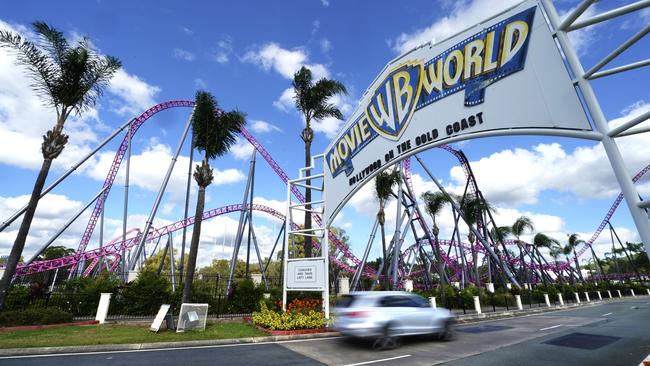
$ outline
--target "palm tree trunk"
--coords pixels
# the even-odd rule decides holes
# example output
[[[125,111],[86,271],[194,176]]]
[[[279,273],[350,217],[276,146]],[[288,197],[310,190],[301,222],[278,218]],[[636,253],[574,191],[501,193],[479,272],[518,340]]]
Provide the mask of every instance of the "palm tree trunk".
[[[381,234],[382,241],[383,261],[384,289],[389,291],[390,287],[390,283],[388,275],[387,254],[385,237],[385,233],[384,220],[380,220]],[[382,216],[383,214],[383,206],[380,210],[382,211]]]
[[[304,218],[304,229],[311,229],[312,224],[311,209],[311,205],[308,203],[311,202],[312,197],[311,190],[309,187],[311,184],[311,179],[307,179],[305,183],[307,187],[305,189],[305,199],[307,203],[305,207],[306,210]],[[305,250],[305,257],[307,258],[312,257],[312,237],[306,235],[304,236]],[[309,167],[311,163],[311,140],[305,140],[305,167]],[[307,177],[312,173],[308,170],[306,171]],[[309,128],[309,122],[306,127]]]
[[[202,217],[205,201],[205,187],[200,186],[198,192],[195,216],[190,247],[190,250],[187,261],[187,268],[185,278],[185,282],[182,299],[184,303],[190,302],[191,288],[194,276],[199,244],[202,221]]]
[[[583,277],[581,271],[577,256],[575,249],[573,249],[574,257],[575,262],[577,271],[580,280],[584,285],[584,281],[585,282]]]
[[[7,262],[4,274],[0,282],[0,311],[4,308],[6,297],[19,260],[22,254],[30,227],[36,210],[41,193],[52,163],[52,159],[44,159],[40,171],[38,175],[26,210],[20,227]]]
[[[440,292],[441,302],[442,306],[445,306],[445,275],[444,268],[445,264],[442,259],[439,241],[437,233],[434,237],[437,261],[437,265],[438,269],[440,286]],[[435,220],[434,223],[435,226]]]

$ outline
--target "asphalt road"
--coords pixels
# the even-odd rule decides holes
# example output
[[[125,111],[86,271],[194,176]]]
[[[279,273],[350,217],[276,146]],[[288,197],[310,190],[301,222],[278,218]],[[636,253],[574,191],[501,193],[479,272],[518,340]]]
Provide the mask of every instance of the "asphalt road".
[[[429,337],[404,339],[400,348],[384,351],[373,351],[368,343],[353,341],[339,337],[258,344],[248,344],[140,351],[106,352],[99,353],[0,358],[0,365],[60,365],[64,366],[91,365],[274,365],[429,365],[437,364],[454,365],[609,365],[638,365],[650,352],[650,297],[608,302],[595,306],[557,312],[457,326],[457,339],[451,342],[434,341]]]

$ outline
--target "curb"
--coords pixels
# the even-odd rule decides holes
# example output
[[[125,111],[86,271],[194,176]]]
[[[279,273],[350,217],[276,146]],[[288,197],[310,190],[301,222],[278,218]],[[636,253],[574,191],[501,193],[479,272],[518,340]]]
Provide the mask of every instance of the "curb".
[[[191,347],[200,347],[239,344],[250,344],[309,339],[337,337],[341,334],[337,332],[330,331],[322,333],[253,337],[213,340],[205,340],[174,342],[166,342],[131,344],[113,344],[82,346],[45,347],[0,349],[0,357],[23,356],[31,356],[66,353],[81,353],[140,350],[154,350],[170,348]],[[457,316],[457,324],[469,324],[489,320],[529,316],[542,313],[567,310],[575,308],[589,307],[614,301],[618,301],[623,299],[611,299],[613,300],[593,301],[586,303],[565,305],[561,306],[547,307],[491,313],[464,315]]]

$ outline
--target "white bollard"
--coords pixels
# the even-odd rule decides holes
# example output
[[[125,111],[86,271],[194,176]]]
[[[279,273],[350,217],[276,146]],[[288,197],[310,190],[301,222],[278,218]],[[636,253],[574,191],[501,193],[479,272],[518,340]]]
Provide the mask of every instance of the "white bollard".
[[[429,298],[430,302],[432,308],[437,308],[436,299],[435,297],[431,297]]]
[[[521,300],[521,296],[519,295],[515,295],[516,302],[518,310],[523,310],[523,306]]]
[[[631,295],[634,297],[636,297],[636,296],[633,289],[629,290],[631,291]]]
[[[260,285],[262,282],[262,274],[260,273],[254,273],[250,274],[253,284],[256,286]]]
[[[600,302],[601,300],[602,302],[602,296],[600,291],[597,292]]]
[[[647,289],[647,292],[650,297],[650,289]]]
[[[100,324],[104,324],[106,319],[107,313],[109,308],[110,300],[112,293],[101,293],[101,295],[97,310],[96,316],[95,320],[98,320]]]
[[[575,297],[576,299],[576,303],[579,303],[577,304],[581,303],[579,296],[580,295],[576,292],[574,292]]]
[[[473,296],[474,302],[474,307],[478,315],[482,313],[481,309],[480,300],[478,296]]]
[[[451,282],[451,285],[456,288],[459,289],[460,289],[460,282],[454,281],[456,282]]]
[[[564,306],[564,303],[563,298],[561,293],[558,293],[558,297],[560,305],[560,306]]]
[[[549,298],[548,294],[544,293],[544,299],[547,307],[550,307],[550,305],[551,307]]]
[[[132,270],[128,272],[127,282],[132,282],[136,280],[139,274],[139,271],[135,270]]]
[[[486,288],[487,292],[494,293],[495,291],[494,284],[492,283],[486,283]]]
[[[404,281],[404,288],[406,292],[412,292],[413,290],[413,281],[409,279]]]
[[[584,292],[586,299],[587,302],[590,302],[590,298],[589,297],[588,292]]]
[[[612,299],[612,295],[610,290],[607,290],[608,295],[609,299]]]
[[[622,295],[620,290],[617,290],[617,291],[619,298],[622,298]]]
[[[338,278],[339,290],[339,294],[349,294],[350,290],[349,278],[347,277],[340,277]]]
[[[512,284],[510,283],[506,283],[506,287],[509,291],[510,290],[512,289]]]

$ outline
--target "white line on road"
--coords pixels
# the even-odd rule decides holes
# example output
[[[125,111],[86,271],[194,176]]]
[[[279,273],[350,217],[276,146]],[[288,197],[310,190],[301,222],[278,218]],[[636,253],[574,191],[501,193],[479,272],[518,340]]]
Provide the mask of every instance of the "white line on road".
[[[542,331],[556,328],[563,326],[561,325],[557,325],[553,326],[540,329],[538,330]]]
[[[607,316],[612,314],[612,312],[608,312],[610,313],[603,314],[602,316]]]
[[[1,356],[0,360],[5,359],[36,358],[52,357],[71,356],[83,356],[105,354],[128,353],[146,352],[169,351],[181,350],[198,349],[221,348],[225,348],[243,346],[249,346],[273,344],[279,344],[305,342],[320,340],[326,340],[340,338],[335,336],[333,337],[329,337],[305,339],[294,340],[276,341],[257,342],[233,344],[213,345],[192,346],[163,348],[151,348],[127,350],[105,351],[99,351],[75,353],[42,354],[7,356]]]
[[[369,364],[382,362],[395,360],[398,359],[409,357],[411,357],[411,355],[405,355],[401,356],[398,356],[390,358],[376,360],[363,362],[359,363],[343,365],[346,366],[353,366],[364,365]]]

